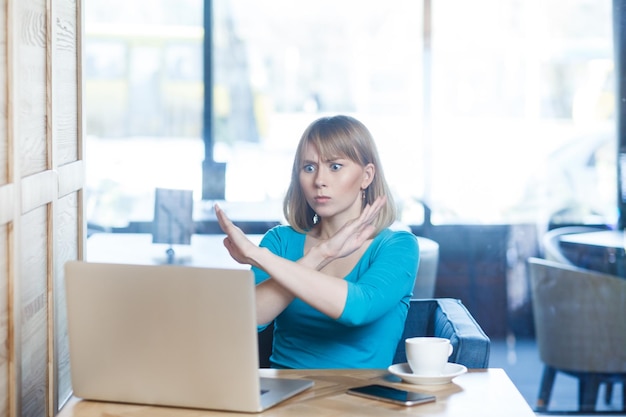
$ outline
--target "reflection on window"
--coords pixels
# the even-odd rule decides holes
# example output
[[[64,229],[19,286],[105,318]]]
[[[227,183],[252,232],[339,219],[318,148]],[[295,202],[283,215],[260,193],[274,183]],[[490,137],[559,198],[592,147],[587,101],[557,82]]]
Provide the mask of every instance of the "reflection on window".
[[[226,163],[226,198],[228,202],[280,202],[287,185],[295,146],[304,128],[320,115],[346,113],[361,119],[375,136],[387,174],[406,223],[421,223],[421,200],[431,206],[435,223],[494,223],[544,222],[558,214],[569,222],[615,222],[614,84],[610,0],[553,0],[526,2],[513,0],[433,1],[430,15],[422,1],[392,0],[384,2],[255,0],[214,0],[212,37],[213,75],[213,86],[202,85],[202,1],[124,2],[124,13],[111,11],[110,1],[90,0],[87,6],[87,127],[92,149],[112,158],[113,163],[89,166],[89,216],[97,223],[121,225],[131,220],[152,220],[152,195],[156,187],[192,189],[201,208],[202,96],[208,90],[213,95],[214,159]],[[143,175],[125,175],[139,170]]]

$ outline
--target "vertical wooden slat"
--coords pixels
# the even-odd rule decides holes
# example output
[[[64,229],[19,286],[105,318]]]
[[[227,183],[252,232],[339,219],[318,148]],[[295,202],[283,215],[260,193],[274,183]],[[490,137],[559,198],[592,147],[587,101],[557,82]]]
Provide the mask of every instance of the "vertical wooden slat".
[[[65,297],[64,273],[63,266],[68,260],[78,259],[78,251],[77,237],[79,233],[79,212],[80,208],[79,201],[80,196],[77,191],[58,200],[56,206],[54,223],[55,227],[55,262],[54,300],[55,306],[54,311],[55,317],[54,324],[55,328],[54,335],[55,366],[54,373],[54,397],[56,401],[53,407],[57,409],[64,404],[71,394],[71,384],[69,362],[69,346],[67,336],[67,319]]]
[[[67,335],[63,264],[70,259],[78,259],[81,228],[79,224],[81,204],[79,204],[82,193],[75,192],[84,185],[84,169],[82,161],[78,160],[82,155],[79,137],[80,122],[78,109],[80,105],[78,61],[80,57],[78,49],[79,43],[77,2],[73,0],[53,0],[50,16],[50,25],[52,45],[50,61],[52,93],[52,107],[49,111],[53,119],[51,135],[53,143],[52,167],[58,174],[58,199],[52,203],[53,212],[51,232],[54,238],[53,254],[54,270],[49,283],[54,292],[50,301],[53,307],[51,311],[54,317],[51,337],[53,342],[50,346],[53,364],[50,395],[52,400],[51,407],[55,412],[71,394],[71,382],[69,372],[69,356]]]
[[[7,0],[7,95],[7,130],[9,167],[8,174],[9,180],[14,187],[13,195],[12,220],[8,228],[8,256],[7,263],[8,267],[9,303],[7,318],[9,325],[8,351],[9,367],[9,390],[6,395],[9,408],[7,415],[11,417],[16,417],[20,414],[21,380],[21,358],[19,349],[21,337],[21,326],[19,326],[19,278],[20,270],[18,240],[19,233],[21,208],[19,203],[21,191],[19,185],[20,160],[16,136],[16,114],[15,103],[17,99],[18,81],[17,74],[20,66],[17,60],[16,50],[18,49],[17,30],[20,26],[17,21],[19,8],[14,0]]]
[[[23,215],[21,219],[20,254],[20,316],[21,338],[20,342],[21,356],[21,407],[20,415],[24,417],[39,417],[47,415],[48,383],[48,340],[47,336],[48,322],[48,255],[48,206],[43,206]]]
[[[0,185],[8,183],[9,171],[7,123],[6,115],[7,113],[7,62],[6,58],[7,54],[6,35],[6,31],[1,29],[0,34]],[[6,9],[7,5],[6,0],[0,0],[0,27],[7,28]]]
[[[56,0],[51,11],[52,47],[51,64],[53,93],[52,97],[53,117],[53,138],[55,146],[54,159],[55,157],[54,167],[76,161],[78,157],[78,128],[77,117],[78,113],[77,90],[78,79],[77,74],[77,36],[76,13],[76,2],[69,0]]]
[[[8,248],[9,234],[7,225],[0,224],[0,359],[0,416],[9,416],[9,394],[10,390],[9,377],[9,324],[9,308],[8,304],[9,294],[9,281]]]
[[[0,416],[4,417],[9,415],[10,405],[9,396],[11,391],[10,386],[9,368],[10,364],[9,307],[9,229],[7,223],[13,219],[13,208],[15,204],[13,184],[9,184],[9,137],[7,129],[8,92],[7,65],[7,47],[6,30],[1,30],[0,35]],[[7,0],[0,0],[0,27],[7,28]]]
[[[20,176],[28,176],[46,170],[48,166],[48,156],[46,132],[47,88],[46,78],[47,74],[46,65],[47,61],[46,22],[46,5],[44,0],[12,0],[16,9],[16,29],[19,33],[14,33],[16,45],[15,53],[19,71],[14,74],[19,90],[15,107],[16,127],[20,129],[15,132],[18,136],[14,139],[19,143],[20,167]]]
[[[20,219],[16,218],[19,253],[15,257],[19,263],[16,287],[14,324],[19,331],[16,335],[15,347],[19,368],[18,380],[13,382],[20,385],[19,400],[15,412],[22,416],[41,417],[49,414],[49,341],[48,288],[50,255],[49,248],[49,199],[54,198],[53,175],[50,171],[49,102],[50,93],[49,84],[48,38],[48,5],[45,0],[11,0],[15,11],[15,32],[11,33],[15,47],[13,58],[17,64],[14,74],[14,122],[13,139],[19,159],[16,180],[20,180]]]

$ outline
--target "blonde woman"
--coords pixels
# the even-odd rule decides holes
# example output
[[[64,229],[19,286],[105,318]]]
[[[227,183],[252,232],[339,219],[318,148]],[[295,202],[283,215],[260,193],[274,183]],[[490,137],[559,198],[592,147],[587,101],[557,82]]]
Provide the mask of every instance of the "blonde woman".
[[[275,368],[384,368],[391,364],[397,344],[402,334],[419,260],[417,240],[412,233],[388,229],[395,220],[396,212],[372,136],[362,123],[352,117],[339,115],[315,120],[303,133],[295,155],[290,185],[284,201],[284,214],[289,224],[278,226],[268,231],[259,246],[252,243],[216,205],[217,218],[226,236],[224,243],[232,257],[238,262],[251,265],[256,279],[257,317],[260,331],[273,321],[275,325],[273,349],[270,361]]]

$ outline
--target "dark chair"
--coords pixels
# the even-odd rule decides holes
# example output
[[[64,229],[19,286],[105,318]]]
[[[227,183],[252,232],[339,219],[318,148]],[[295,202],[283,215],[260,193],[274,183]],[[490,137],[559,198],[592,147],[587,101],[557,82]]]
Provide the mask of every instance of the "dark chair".
[[[404,340],[409,337],[422,336],[436,336],[450,339],[454,349],[449,361],[464,365],[469,368],[487,368],[489,362],[490,340],[460,300],[444,298],[438,299],[412,299],[405,326],[405,329],[397,348],[393,363],[405,363],[406,359]],[[260,367],[269,367],[269,356],[271,356],[273,327],[270,326],[259,334],[259,349]]]
[[[577,378],[579,383],[578,395],[579,411],[584,412],[594,411],[600,384],[621,382],[623,389],[626,381],[626,299],[626,280],[609,275],[539,258],[528,258],[536,338],[540,359],[545,364],[536,407],[536,411],[545,411],[548,407],[556,373],[560,372]]]
[[[392,363],[403,363],[407,361],[406,357],[404,340],[409,337],[426,336],[432,336],[449,338],[454,350],[448,361],[464,365],[469,368],[487,368],[489,363],[490,345],[490,340],[483,330],[460,300],[448,298],[438,298],[434,299],[416,299],[412,300],[405,324],[405,328]]]

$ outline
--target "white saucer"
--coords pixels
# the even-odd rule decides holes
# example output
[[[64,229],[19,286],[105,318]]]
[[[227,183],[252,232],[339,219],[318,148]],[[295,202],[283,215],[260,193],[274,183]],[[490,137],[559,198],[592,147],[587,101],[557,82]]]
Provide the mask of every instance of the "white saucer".
[[[452,379],[467,372],[467,368],[462,365],[454,363],[447,363],[442,374],[433,376],[419,375],[412,373],[408,363],[403,363],[401,364],[395,364],[388,367],[389,372],[399,377],[404,381],[411,384],[428,385],[437,385],[450,383]]]

